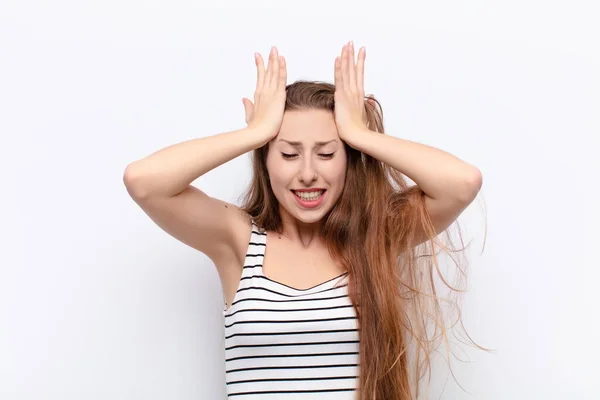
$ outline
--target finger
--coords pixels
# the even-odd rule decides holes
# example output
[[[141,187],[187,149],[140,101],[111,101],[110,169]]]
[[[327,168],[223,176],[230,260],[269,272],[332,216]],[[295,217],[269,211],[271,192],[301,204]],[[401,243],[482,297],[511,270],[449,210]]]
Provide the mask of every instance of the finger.
[[[356,71],[355,58],[354,46],[352,40],[349,44],[348,53],[348,70],[349,84],[349,88],[353,93],[357,93]]]
[[[279,68],[280,70],[279,63],[279,57],[278,52],[276,48],[274,48],[273,58],[272,71],[270,84],[273,89],[276,89],[279,79]]]
[[[347,71],[348,71],[347,45],[345,45],[342,50],[341,63],[341,77],[342,87],[345,91],[347,89],[348,81]]]
[[[287,71],[285,59],[283,56],[279,56],[280,73],[279,74],[279,88],[277,89],[285,90],[287,82]]]
[[[264,85],[267,86],[270,84],[273,71],[273,60],[275,49],[276,48],[272,47],[271,48],[269,55],[267,67],[264,80]]]
[[[358,58],[356,70],[356,83],[358,92],[360,95],[361,99],[364,98],[364,67],[366,55],[366,47],[361,47],[358,54]]]
[[[336,90],[341,90],[343,86],[342,82],[341,63],[341,56],[340,58],[339,56],[335,58],[334,69],[334,82]]]
[[[261,89],[263,85],[264,81],[265,71],[264,62],[262,57],[259,53],[255,53],[255,61],[257,69],[257,82],[256,89],[257,91]]]
[[[242,100],[244,108],[245,114],[245,120],[247,124],[251,121],[252,117],[253,110],[253,106],[252,102],[248,99],[247,98],[243,98]]]

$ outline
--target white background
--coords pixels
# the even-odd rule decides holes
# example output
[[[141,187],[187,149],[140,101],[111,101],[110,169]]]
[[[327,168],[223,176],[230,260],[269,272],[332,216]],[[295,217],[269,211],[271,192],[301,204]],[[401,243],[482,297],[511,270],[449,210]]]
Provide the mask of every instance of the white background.
[[[224,397],[223,300],[219,277],[207,257],[174,240],[154,225],[128,196],[121,179],[126,164],[173,143],[244,127],[242,96],[252,98],[255,79],[253,52],[267,53],[274,44],[288,60],[290,83],[296,79],[333,80],[333,61],[347,39],[367,48],[366,91],[380,98],[389,134],[442,148],[479,167],[485,180],[481,195],[460,218],[467,240],[473,239],[469,288],[464,300],[464,321],[469,332],[480,345],[497,349],[492,355],[465,347],[470,363],[452,362],[458,380],[471,394],[461,391],[442,365],[434,373],[435,398],[480,400],[600,399],[598,262],[591,250],[598,248],[598,156],[600,69],[598,14],[591,2],[506,1],[400,2],[250,1],[207,6],[198,1],[4,1],[0,10],[0,396],[6,400],[179,399],[220,399]],[[247,154],[203,176],[194,183],[213,196],[235,202],[251,176]]]

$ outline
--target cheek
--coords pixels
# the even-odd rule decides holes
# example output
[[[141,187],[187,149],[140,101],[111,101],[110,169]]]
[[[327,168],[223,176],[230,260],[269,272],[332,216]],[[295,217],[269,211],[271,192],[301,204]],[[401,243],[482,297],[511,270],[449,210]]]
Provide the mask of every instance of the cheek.
[[[281,176],[280,174],[272,174],[274,175],[270,175],[270,179],[271,185],[272,188],[275,193],[278,193],[285,189],[286,182],[285,181]]]
[[[273,162],[269,169],[269,176],[271,177],[272,181],[280,183],[280,182],[284,182],[288,180],[294,176],[294,171],[289,165],[285,164],[287,163]]]
[[[330,172],[329,178],[331,182],[335,182],[339,187],[340,192],[343,187],[345,181],[346,169],[346,163],[345,159],[337,163],[331,167]]]
[[[267,171],[269,176],[269,178],[271,185],[275,191],[277,187],[281,184],[282,180],[282,169],[280,163],[269,154],[266,160]]]
[[[271,187],[273,191],[277,198],[281,201],[281,197],[289,190],[290,185],[293,180],[294,174],[289,169],[279,165],[275,165],[275,167],[269,170],[269,178]]]

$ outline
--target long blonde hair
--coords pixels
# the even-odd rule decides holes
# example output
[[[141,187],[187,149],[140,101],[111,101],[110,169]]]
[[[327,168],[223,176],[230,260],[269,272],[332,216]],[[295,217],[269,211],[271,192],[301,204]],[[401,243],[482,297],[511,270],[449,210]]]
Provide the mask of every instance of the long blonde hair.
[[[347,163],[345,186],[339,200],[324,218],[320,231],[327,243],[330,254],[347,269],[349,280],[349,295],[358,318],[360,343],[360,368],[358,400],[412,400],[420,397],[420,381],[427,371],[431,379],[431,356],[442,341],[448,346],[448,325],[452,328],[458,325],[463,328],[457,301],[451,302],[459,312],[457,320],[446,324],[441,302],[447,301],[436,294],[434,271],[443,283],[457,295],[464,290],[450,284],[441,272],[436,253],[436,243],[449,254],[462,252],[464,247],[457,250],[452,246],[450,235],[446,231],[446,245],[438,240],[424,201],[424,192],[416,186],[408,186],[402,174],[372,157],[358,151],[345,144]],[[282,232],[282,223],[277,200],[270,186],[266,163],[268,144],[253,152],[253,177],[248,190],[244,193],[241,207],[261,226],[269,231]],[[285,110],[314,109],[334,110],[334,85],[324,82],[298,81],[287,86]],[[384,135],[382,107],[373,97],[365,101],[369,128]],[[429,240],[422,244],[415,243],[419,228],[427,233]],[[456,262],[460,280],[465,284],[466,265]],[[487,350],[477,345],[469,338],[470,342],[480,349]]]

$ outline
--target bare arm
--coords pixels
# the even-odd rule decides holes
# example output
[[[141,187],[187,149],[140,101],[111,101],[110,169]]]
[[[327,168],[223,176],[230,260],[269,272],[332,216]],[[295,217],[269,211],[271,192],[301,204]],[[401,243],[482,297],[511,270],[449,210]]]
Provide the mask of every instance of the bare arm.
[[[446,230],[475,198],[482,185],[482,174],[477,168],[444,151],[433,147],[383,134],[369,129],[366,124],[364,98],[364,65],[367,51],[363,48],[359,49],[358,60],[355,64],[353,42],[343,47],[341,57],[336,58],[335,65],[336,94],[336,104],[335,115],[340,137],[350,146],[386,164],[412,179],[425,195],[425,204],[438,233]],[[418,232],[418,242],[428,239],[425,232]]]
[[[142,199],[159,196],[166,197],[174,196],[180,193],[185,189],[195,180],[209,171],[247,152],[264,145],[269,139],[267,135],[255,129],[246,128],[203,138],[195,139],[170,146],[128,165],[124,174],[124,181],[130,194],[133,198]]]
[[[262,58],[258,54],[255,59],[258,73],[255,105],[245,99],[247,128],[219,134],[205,138],[195,139],[172,145],[131,163],[126,167],[123,178],[126,188],[133,199],[156,224],[172,236],[209,256],[218,265],[234,264],[246,246],[243,225],[249,226],[246,216],[236,207],[211,197],[191,185],[193,181],[209,171],[247,152],[264,145],[277,135],[282,121],[285,104],[286,70],[283,59],[274,48],[270,55],[268,68],[265,72]]]

